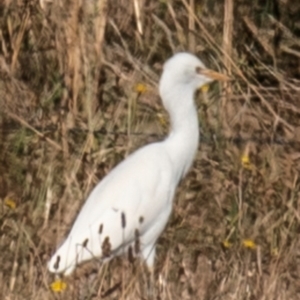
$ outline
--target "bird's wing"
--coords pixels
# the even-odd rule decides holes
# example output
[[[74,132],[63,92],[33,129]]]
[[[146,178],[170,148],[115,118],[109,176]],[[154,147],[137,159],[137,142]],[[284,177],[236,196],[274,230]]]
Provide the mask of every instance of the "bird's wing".
[[[59,255],[61,261],[65,261],[54,272],[62,271],[70,265],[74,264],[75,256],[77,264],[84,260],[88,260],[94,256],[98,257],[108,256],[112,253],[119,251],[121,247],[134,241],[138,232],[141,237],[151,229],[153,233],[148,238],[157,238],[164,228],[170,212],[171,202],[177,184],[172,177],[172,163],[163,148],[158,143],[150,145],[139,150],[130,156],[105,177],[104,180],[97,185],[88,198],[81,210],[66,241],[57,251],[53,257],[52,264],[55,260],[55,256]],[[86,249],[78,258],[78,246]],[[155,231],[151,228],[155,226]]]
[[[106,211],[123,212],[127,215],[127,219],[133,217],[136,213],[145,211],[150,214],[149,210],[159,210],[163,204],[167,199],[167,194],[172,183],[172,163],[167,155],[163,150],[159,143],[140,149],[125,160],[108,174],[93,190],[83,206],[73,226],[72,230],[77,231],[79,227],[93,226],[101,217]]]

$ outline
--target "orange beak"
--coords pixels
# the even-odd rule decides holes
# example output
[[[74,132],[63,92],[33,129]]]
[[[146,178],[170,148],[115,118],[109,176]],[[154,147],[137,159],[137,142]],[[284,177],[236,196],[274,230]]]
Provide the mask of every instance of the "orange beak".
[[[214,80],[221,81],[227,81],[231,80],[231,78],[224,74],[220,73],[217,72],[209,69],[199,69],[198,67],[197,72],[199,74],[201,74],[206,76]]]

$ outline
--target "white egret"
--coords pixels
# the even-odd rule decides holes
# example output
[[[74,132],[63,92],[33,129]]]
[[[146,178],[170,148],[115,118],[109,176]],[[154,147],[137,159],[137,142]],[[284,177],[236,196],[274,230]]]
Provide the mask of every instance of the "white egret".
[[[80,211],[68,236],[49,261],[48,268],[50,272],[70,275],[78,264],[93,258],[98,258],[105,262],[118,255],[140,256],[144,259],[148,267],[152,269],[154,263],[156,242],[166,225],[172,210],[173,200],[176,188],[181,178],[185,176],[191,165],[198,147],[199,135],[199,127],[196,107],[193,99],[195,91],[202,86],[214,80],[227,80],[226,76],[208,69],[204,65],[196,56],[188,53],[177,53],[164,64],[163,72],[160,80],[159,89],[163,104],[170,116],[171,122],[171,130],[169,136],[163,141],[146,145],[130,155],[110,172],[93,190]]]

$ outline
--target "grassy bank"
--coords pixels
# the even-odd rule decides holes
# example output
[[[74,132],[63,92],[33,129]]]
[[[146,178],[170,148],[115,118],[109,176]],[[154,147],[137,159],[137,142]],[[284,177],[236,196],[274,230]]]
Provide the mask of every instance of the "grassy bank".
[[[151,299],[146,291],[148,272],[137,261],[132,264],[125,259],[116,259],[104,267],[96,260],[77,269],[75,274],[66,279],[67,289],[59,293],[52,291],[50,285],[55,278],[46,269],[47,260],[68,231],[79,209],[91,190],[118,162],[143,144],[164,138],[168,131],[168,118],[160,102],[157,86],[163,62],[175,52],[188,51],[195,53],[210,67],[230,75],[234,79],[227,85],[214,84],[197,94],[201,131],[201,141],[193,168],[178,190],[171,220],[159,241],[156,265],[156,292],[160,299],[300,299],[299,239],[300,221],[300,104],[300,3],[288,1],[204,1],[181,0],[171,1],[98,1],[20,1],[3,1],[0,5],[0,208],[0,299]]]

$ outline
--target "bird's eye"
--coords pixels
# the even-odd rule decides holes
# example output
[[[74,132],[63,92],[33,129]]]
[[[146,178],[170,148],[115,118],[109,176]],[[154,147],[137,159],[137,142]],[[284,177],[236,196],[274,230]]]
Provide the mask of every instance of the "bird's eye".
[[[197,74],[201,74],[203,70],[203,68],[199,66],[197,66],[195,71],[196,71]]]

